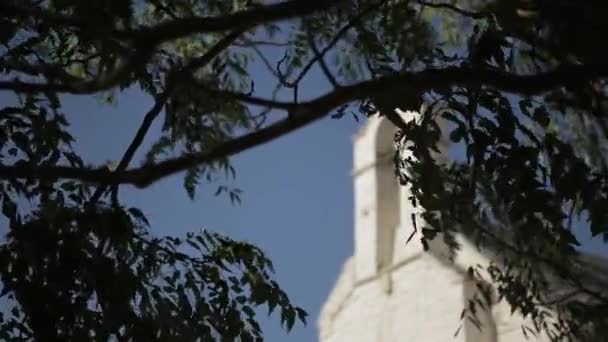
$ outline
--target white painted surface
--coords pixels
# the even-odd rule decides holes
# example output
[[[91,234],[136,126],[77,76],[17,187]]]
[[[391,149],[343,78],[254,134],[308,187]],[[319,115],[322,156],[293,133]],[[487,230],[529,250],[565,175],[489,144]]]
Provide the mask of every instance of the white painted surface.
[[[346,261],[333,289],[322,308],[319,319],[319,340],[323,342],[390,342],[394,341],[421,342],[461,341],[466,342],[512,342],[527,341],[521,331],[523,320],[518,314],[511,315],[509,305],[503,302],[494,304],[490,312],[478,316],[484,325],[481,332],[472,324],[464,324],[456,337],[455,333],[461,324],[460,317],[467,297],[475,286],[465,273],[469,266],[479,264],[484,265],[489,262],[463,238],[459,239],[463,246],[453,263],[445,258],[445,246],[436,238],[431,245],[431,253],[422,251],[419,234],[406,246],[404,242],[413,230],[410,217],[413,209],[407,198],[407,188],[399,186],[394,176],[391,156],[394,128],[387,120],[372,118],[354,138],[354,177],[355,254]],[[545,337],[533,341],[546,341]]]

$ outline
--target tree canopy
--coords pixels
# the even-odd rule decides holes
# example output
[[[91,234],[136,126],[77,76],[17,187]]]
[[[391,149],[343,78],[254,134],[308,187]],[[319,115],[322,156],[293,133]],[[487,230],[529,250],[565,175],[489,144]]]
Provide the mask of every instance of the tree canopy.
[[[499,296],[533,320],[533,327],[525,327],[524,334],[544,331],[557,340],[606,331],[608,295],[586,285],[577,273],[580,263],[575,227],[608,239],[608,181],[606,160],[608,48],[607,3],[597,0],[581,2],[562,0],[442,0],[289,0],[278,2],[246,0],[8,0],[0,3],[0,91],[15,98],[0,109],[0,191],[3,215],[10,221],[9,233],[0,248],[0,280],[12,309],[0,317],[0,338],[8,340],[70,341],[75,340],[260,340],[263,336],[255,315],[259,304],[281,312],[281,323],[290,330],[297,320],[305,321],[306,313],[291,302],[272,277],[272,264],[257,247],[210,232],[178,237],[153,237],[144,212],[121,201],[119,188],[127,183],[142,189],[182,171],[186,193],[192,197],[198,184],[222,174],[235,176],[229,157],[297,130],[325,117],[384,115],[400,129],[398,143],[412,152],[414,158],[394,158],[400,182],[412,186],[412,202],[423,209],[418,226],[424,235],[421,244],[439,235],[457,251],[454,233],[464,233],[482,247],[496,251],[496,262],[486,271],[498,287]],[[153,99],[155,105],[142,111],[142,123],[117,165],[93,165],[71,148],[74,140],[62,103],[65,95],[101,96],[111,102],[113,94],[136,87]],[[313,70],[321,70],[331,90],[312,99],[300,99],[299,88]],[[443,164],[434,155],[443,134],[464,151],[463,158]],[[162,131],[143,161],[132,160],[155,120],[163,120]],[[549,276],[571,284],[572,291],[548,301]],[[404,121],[393,108],[420,111],[421,120]],[[255,78],[251,65],[266,67],[264,80]],[[559,324],[549,324],[547,306],[559,314]],[[277,100],[278,91],[289,91],[293,100]],[[233,201],[239,201],[238,192],[221,188]],[[275,89],[269,97],[261,95],[260,89]],[[471,275],[482,277],[480,270],[472,268]]]

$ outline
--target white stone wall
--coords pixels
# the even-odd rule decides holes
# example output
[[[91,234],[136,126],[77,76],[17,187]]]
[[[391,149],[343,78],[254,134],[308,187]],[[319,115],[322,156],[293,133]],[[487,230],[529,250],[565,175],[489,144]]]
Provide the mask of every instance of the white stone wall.
[[[409,195],[406,188],[398,186],[392,173],[387,171],[386,154],[392,147],[393,127],[386,121],[372,118],[354,139],[354,177],[355,255],[346,261],[333,289],[322,308],[319,318],[319,339],[323,342],[391,342],[395,341],[420,342],[460,341],[467,342],[527,342],[521,331],[523,320],[516,312],[513,316],[507,303],[497,303],[482,321],[486,329],[480,333],[472,324],[464,324],[455,337],[461,323],[460,316],[468,296],[474,286],[466,275],[467,268],[478,264],[485,265],[489,262],[471,245],[464,239],[459,239],[463,246],[453,263],[447,259],[447,250],[438,237],[431,244],[431,252],[423,252],[418,232],[407,246],[405,242],[412,232],[411,214],[413,209],[407,199]],[[394,182],[397,192],[393,192],[389,182]],[[548,340],[543,337],[535,341]]]
[[[380,341],[384,342],[397,341],[464,341],[464,330],[455,339],[454,334],[458,330],[460,314],[463,307],[462,292],[462,276],[453,270],[442,265],[430,254],[423,254],[404,261],[389,273],[356,283],[348,290],[348,282],[338,282],[337,286],[332,294],[332,298],[338,297],[338,293],[348,293],[340,297],[341,303],[332,307],[325,306],[320,319],[320,340],[328,342],[339,341]],[[347,272],[353,270],[346,268]]]
[[[490,315],[491,321],[484,321],[483,316],[479,315],[484,324],[481,332],[471,324],[464,324],[456,336],[454,336],[462,322],[460,316],[465,303],[465,285],[468,280],[463,269],[457,264],[452,265],[427,252],[404,253],[403,250],[420,243],[414,242],[407,246],[400,246],[396,254],[407,255],[396,262],[393,267],[366,279],[357,279],[352,258],[347,261],[337,282],[322,310],[319,319],[319,339],[323,342],[395,342],[399,341],[418,342],[434,341],[496,342],[549,341],[545,336],[527,340],[522,333],[521,326],[525,321],[516,313],[512,316],[507,303],[501,302],[493,307]],[[463,259],[469,261],[481,256],[469,247],[463,247]]]
[[[399,221],[399,188],[391,164],[391,157],[393,149],[392,139],[394,131],[392,124],[385,120],[371,120],[364,130],[354,140],[354,159],[355,163],[353,171],[354,184],[355,226],[354,266],[356,270],[355,274],[358,279],[362,279],[372,276],[382,267],[389,264],[392,257],[392,242],[394,238],[394,233]]]

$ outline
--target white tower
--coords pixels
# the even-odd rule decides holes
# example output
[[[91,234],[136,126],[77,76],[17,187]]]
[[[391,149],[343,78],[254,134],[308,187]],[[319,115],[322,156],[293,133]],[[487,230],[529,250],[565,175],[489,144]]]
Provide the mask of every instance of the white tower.
[[[453,336],[461,323],[459,316],[475,291],[478,282],[467,277],[467,267],[479,264],[485,265],[490,261],[463,238],[459,238],[462,247],[453,262],[447,258],[447,249],[439,236],[430,243],[430,252],[424,252],[420,240],[423,223],[417,218],[419,231],[409,244],[404,245],[408,237],[414,230],[410,216],[415,212],[408,198],[410,194],[409,188],[398,184],[393,161],[395,127],[388,119],[372,117],[354,138],[354,165],[353,170],[354,192],[354,253],[345,263],[339,276],[319,315],[319,337],[321,342],[396,342],[401,341],[424,342],[428,341],[465,342],[519,342],[525,340],[521,332],[522,319],[516,315],[511,315],[509,306],[499,305],[479,317],[485,329],[481,331],[465,320],[458,336]],[[443,140],[439,149],[445,151],[447,144]],[[408,121],[414,118],[404,118]]]

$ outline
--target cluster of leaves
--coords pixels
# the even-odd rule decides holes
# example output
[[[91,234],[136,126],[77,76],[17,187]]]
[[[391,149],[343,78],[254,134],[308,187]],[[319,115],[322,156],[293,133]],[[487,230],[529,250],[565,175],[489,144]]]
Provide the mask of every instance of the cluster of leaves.
[[[290,330],[297,319],[305,320],[306,312],[290,304],[287,296],[271,278],[272,264],[257,247],[208,232],[190,234],[185,238],[154,238],[147,233],[146,218],[139,209],[118,207],[72,207],[55,199],[46,202],[25,218],[12,220],[8,240],[0,252],[2,294],[19,304],[2,317],[0,335],[4,340],[47,340],[51,341],[84,340],[106,341],[111,340],[234,340],[253,341],[262,339],[262,332],[255,318],[255,307],[267,303],[270,314],[277,306],[281,311],[282,322]],[[186,245],[191,251],[186,254]]]

